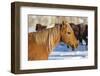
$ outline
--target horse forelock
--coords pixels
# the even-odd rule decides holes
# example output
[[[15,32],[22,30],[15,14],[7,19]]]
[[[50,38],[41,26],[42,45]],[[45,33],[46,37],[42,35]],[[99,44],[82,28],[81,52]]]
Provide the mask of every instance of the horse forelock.
[[[68,23],[66,23],[67,27],[67,29],[69,29],[73,32],[74,32],[70,24]]]

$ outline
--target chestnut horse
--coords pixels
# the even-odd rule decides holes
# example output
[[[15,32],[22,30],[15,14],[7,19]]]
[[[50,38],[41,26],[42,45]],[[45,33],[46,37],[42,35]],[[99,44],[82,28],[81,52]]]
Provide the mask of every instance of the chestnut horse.
[[[50,53],[53,49],[60,41],[61,40],[66,44],[67,44],[72,47],[75,48],[77,48],[78,44],[78,43],[77,39],[76,39],[73,31],[71,27],[68,23],[64,22],[62,22],[62,25],[54,26],[56,27],[51,28],[36,32],[32,32],[28,34],[28,60],[47,60]]]

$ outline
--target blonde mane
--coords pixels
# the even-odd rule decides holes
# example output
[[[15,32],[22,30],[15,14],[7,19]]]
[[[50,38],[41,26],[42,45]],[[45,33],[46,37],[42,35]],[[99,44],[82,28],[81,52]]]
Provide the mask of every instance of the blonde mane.
[[[36,40],[34,42],[38,44],[42,44],[46,43],[46,42],[48,38],[48,31],[46,30],[42,30],[44,31],[34,32],[33,33],[33,40]]]
[[[59,41],[60,39],[60,26],[55,26],[57,27],[54,27],[44,30],[36,32],[34,32],[32,33],[32,37],[31,37],[36,44],[41,44],[48,43],[48,46],[49,50],[48,48],[49,51],[53,49],[55,46],[54,45],[58,43],[56,43],[58,39]]]
[[[68,22],[66,22],[67,27],[71,30],[69,31],[73,31],[74,32],[72,28]]]

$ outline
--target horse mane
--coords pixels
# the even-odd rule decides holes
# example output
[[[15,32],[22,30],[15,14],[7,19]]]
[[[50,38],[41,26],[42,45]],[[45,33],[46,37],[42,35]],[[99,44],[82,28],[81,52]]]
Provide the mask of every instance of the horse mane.
[[[49,35],[49,39],[48,37],[49,43],[48,41],[49,45],[49,50],[51,50],[52,52],[52,50],[55,46],[56,45],[57,45],[60,40],[60,26],[58,26],[60,25],[56,26],[52,28],[48,29],[49,33],[48,31]]]
[[[35,43],[39,44],[43,44],[46,43],[46,42],[48,38],[48,31],[46,30],[41,30],[43,31],[34,32],[32,33],[32,37]]]
[[[70,30],[74,32],[70,24],[68,23],[66,23],[68,28],[70,28]]]
[[[48,45],[49,51],[52,49],[54,48],[52,47],[56,47],[53,45],[57,44],[58,41],[56,40],[60,40],[60,26],[59,25],[57,26],[43,30],[35,32],[30,33],[28,34],[32,34],[31,37],[34,43],[41,45],[46,44]],[[30,36],[29,37],[30,39]]]

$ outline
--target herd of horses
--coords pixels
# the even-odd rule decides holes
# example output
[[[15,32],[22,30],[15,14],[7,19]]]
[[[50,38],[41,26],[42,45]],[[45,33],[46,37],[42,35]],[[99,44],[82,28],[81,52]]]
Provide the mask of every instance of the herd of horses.
[[[65,46],[70,46],[72,49],[73,50],[78,47],[79,43],[83,44],[82,43],[82,40],[84,40],[87,46],[88,42],[88,38],[87,40],[88,32],[88,26],[83,24],[79,24],[75,25],[74,23],[69,23],[64,21],[63,20],[61,24],[55,24],[55,26],[51,28],[47,28],[47,26],[44,26],[40,24],[36,24],[36,32],[32,32],[28,33],[28,60],[47,60],[49,56],[49,55],[53,50],[53,48],[57,46],[58,43],[62,41],[63,42],[67,45]]]
[[[88,45],[88,25],[86,24],[77,24],[75,25],[74,23],[70,23],[71,26],[77,39],[77,41],[78,39],[80,43],[83,44],[82,40],[83,41],[84,40],[86,45]]]

